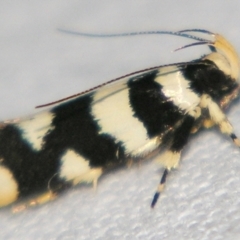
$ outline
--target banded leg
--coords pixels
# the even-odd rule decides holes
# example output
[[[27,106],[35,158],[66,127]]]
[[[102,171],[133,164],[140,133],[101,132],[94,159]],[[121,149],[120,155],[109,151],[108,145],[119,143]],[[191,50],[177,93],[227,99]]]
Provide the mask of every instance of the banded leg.
[[[167,176],[169,172],[169,170],[167,169],[165,169],[163,174],[162,176],[156,192],[154,195],[151,205],[151,208],[155,208],[154,207],[157,202],[161,192],[163,191]]]
[[[171,138],[171,144],[169,150],[166,151],[160,159],[159,161],[165,168],[165,169],[151,203],[151,209],[152,207],[153,209],[157,202],[161,192],[163,191],[167,176],[172,168],[177,168],[180,159],[181,151],[186,144],[190,133],[195,121],[195,117],[194,117],[190,115],[186,115],[181,125],[178,126],[173,132]]]

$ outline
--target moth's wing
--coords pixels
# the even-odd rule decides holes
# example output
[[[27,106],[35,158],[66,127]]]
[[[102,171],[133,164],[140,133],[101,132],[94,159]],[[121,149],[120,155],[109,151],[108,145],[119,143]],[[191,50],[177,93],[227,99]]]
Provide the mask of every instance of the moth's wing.
[[[56,101],[50,109],[36,114],[30,117],[10,122],[15,124],[20,130],[24,139],[32,145],[35,150],[40,150],[45,141],[45,136],[52,132],[55,128],[55,124],[61,122],[62,125],[66,125],[65,129],[70,132],[74,130],[80,122],[70,124],[77,115],[81,119],[86,126],[86,132],[89,128],[85,123],[88,121],[97,126],[98,133],[108,134],[114,138],[116,142],[121,142],[127,153],[140,154],[146,155],[146,153],[151,152],[159,143],[159,135],[163,136],[168,133],[170,128],[174,129],[174,125],[183,118],[186,113],[190,111],[199,103],[199,99],[194,92],[189,89],[188,84],[181,72],[188,63],[183,64],[175,64],[157,67],[127,75],[80,94],[70,97],[65,100]]]
[[[174,129],[174,125],[178,122],[199,103],[199,98],[194,92],[189,89],[188,83],[182,74],[182,70],[189,63],[183,63],[157,67],[127,75],[121,78],[116,79],[93,89],[56,102],[51,104],[52,108],[17,122],[16,126],[21,129],[22,135],[26,141],[30,142],[35,149],[39,150],[46,140],[45,136],[51,133],[54,129],[56,123],[60,123],[65,126],[66,131],[74,133],[74,127],[77,128],[80,123],[85,124],[86,130],[86,134],[90,127],[86,122],[91,122],[98,130],[97,134],[101,133],[106,134],[114,138],[116,142],[121,143],[124,147],[126,153],[136,155],[145,155],[155,149],[159,144],[159,135],[163,136],[170,131],[169,129]],[[79,117],[81,121],[74,122],[74,119]]]

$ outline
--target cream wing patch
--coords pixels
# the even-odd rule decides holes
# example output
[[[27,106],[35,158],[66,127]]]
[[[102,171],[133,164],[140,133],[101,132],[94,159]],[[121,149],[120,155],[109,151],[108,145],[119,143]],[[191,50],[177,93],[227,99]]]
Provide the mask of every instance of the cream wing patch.
[[[182,110],[186,112],[188,112],[194,110],[198,104],[199,104],[200,100],[199,96],[191,90],[189,85],[189,81],[185,79],[181,72],[177,67],[175,67],[169,66],[171,67],[166,67],[161,69],[161,71],[158,75],[158,77],[154,80],[163,86],[162,87],[162,91],[166,97],[167,97],[177,106]]]
[[[29,143],[35,151],[40,151],[44,143],[43,139],[46,134],[55,128],[52,125],[52,121],[55,115],[50,112],[43,112],[27,119],[22,121],[15,125],[21,130],[23,139]]]
[[[100,168],[91,168],[89,165],[89,161],[84,158],[79,154],[73,150],[70,149],[66,151],[66,152],[61,159],[60,177],[68,181],[73,181],[74,185],[78,183],[83,181],[86,182],[94,182],[95,185],[98,178],[99,178],[102,173],[102,169]]]
[[[0,206],[1,207],[8,205],[17,200],[18,196],[18,185],[11,172],[9,169],[3,166],[0,166]]]
[[[101,91],[95,93],[94,98],[99,100],[97,103],[93,104],[92,109],[92,114],[101,128],[100,134],[104,133],[112,135],[116,140],[116,142],[121,142],[123,143],[127,153],[133,152],[149,143],[150,139],[148,138],[147,131],[142,122],[140,122],[137,118],[133,116],[135,114],[132,110],[129,102],[128,89],[124,89],[111,95],[111,97],[101,99],[101,101],[99,99],[99,95],[101,95]]]

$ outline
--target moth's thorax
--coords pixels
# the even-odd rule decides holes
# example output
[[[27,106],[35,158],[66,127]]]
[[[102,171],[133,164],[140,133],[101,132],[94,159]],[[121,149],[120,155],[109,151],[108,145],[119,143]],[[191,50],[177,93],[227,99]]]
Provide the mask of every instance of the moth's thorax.
[[[209,60],[213,62],[219,69],[220,70],[223,72],[224,72],[225,75],[233,77],[232,76],[232,71],[231,66],[228,60],[225,56],[217,52],[214,52],[204,57],[203,60]]]

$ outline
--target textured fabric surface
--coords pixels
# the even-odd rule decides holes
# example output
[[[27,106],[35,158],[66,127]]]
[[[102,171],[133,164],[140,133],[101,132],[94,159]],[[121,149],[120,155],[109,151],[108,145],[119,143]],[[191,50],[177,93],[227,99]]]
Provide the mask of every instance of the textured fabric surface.
[[[203,28],[223,34],[235,47],[240,52],[239,1],[224,2],[215,0],[209,1],[136,1],[132,0],[124,1],[78,1],[74,0],[62,1],[6,1],[1,3],[0,14],[0,90],[0,103],[1,119],[11,118],[33,113],[32,108],[37,105],[53,101],[84,90],[103,82],[137,70],[172,62],[191,60],[200,56],[206,52],[206,47],[197,47],[173,53],[171,51],[187,43],[187,40],[171,36],[144,36],[124,38],[96,39],[83,38],[58,32],[56,28],[63,28],[96,33],[112,33],[151,30],[180,30],[190,28]],[[33,209],[29,209],[19,214],[12,214],[9,209],[0,209],[0,239],[59,239],[63,240],[78,239],[166,239],[170,240],[181,239],[240,239],[239,223],[240,219],[240,152],[227,137],[222,136],[216,129],[201,132],[191,137],[189,144],[184,151],[179,169],[172,172],[167,180],[166,188],[154,210],[150,209],[150,203],[162,171],[156,163],[150,161],[134,167],[111,172],[101,178],[96,194],[89,185],[74,188],[53,202]],[[229,118],[235,128],[236,135],[240,136],[240,101],[236,101],[227,112]]]

